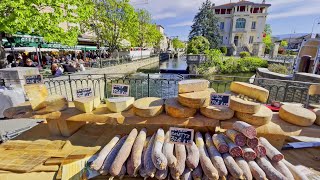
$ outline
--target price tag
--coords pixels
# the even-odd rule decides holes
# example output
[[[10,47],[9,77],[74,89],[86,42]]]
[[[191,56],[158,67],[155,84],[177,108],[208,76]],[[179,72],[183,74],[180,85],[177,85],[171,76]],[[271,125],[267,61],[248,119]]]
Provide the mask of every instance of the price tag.
[[[194,131],[193,129],[179,128],[172,127],[169,129],[170,133],[170,142],[177,144],[181,144],[190,145],[192,144],[194,135]]]
[[[113,84],[112,86],[112,90],[111,94],[113,95],[128,96],[129,96],[129,85],[119,84]]]
[[[229,107],[230,101],[230,94],[226,94],[212,93],[210,96],[210,105],[220,106],[224,106]]]
[[[26,84],[38,84],[43,82],[42,79],[42,75],[37,74],[39,75],[27,75],[25,77],[24,75],[25,79]]]
[[[91,97],[93,94],[92,93],[92,89],[90,88],[80,88],[82,89],[78,89],[76,90],[77,98],[87,97]]]

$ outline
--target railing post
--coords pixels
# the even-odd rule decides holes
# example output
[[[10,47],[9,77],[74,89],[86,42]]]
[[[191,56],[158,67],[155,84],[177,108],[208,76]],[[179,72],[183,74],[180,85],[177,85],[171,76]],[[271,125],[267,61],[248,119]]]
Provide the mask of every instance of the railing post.
[[[104,74],[104,80],[105,84],[104,91],[104,98],[108,98],[107,85],[107,81],[106,74]]]
[[[286,82],[286,84],[284,92],[283,102],[285,102],[285,99],[287,95],[289,84],[291,82]]]
[[[148,92],[147,90],[148,94],[148,97],[150,97],[150,76],[149,72],[147,78],[147,82],[148,88],[147,86],[148,90]]]
[[[72,76],[68,75],[69,85],[71,93],[71,97],[72,101],[74,100],[72,86],[71,81],[71,77]]]

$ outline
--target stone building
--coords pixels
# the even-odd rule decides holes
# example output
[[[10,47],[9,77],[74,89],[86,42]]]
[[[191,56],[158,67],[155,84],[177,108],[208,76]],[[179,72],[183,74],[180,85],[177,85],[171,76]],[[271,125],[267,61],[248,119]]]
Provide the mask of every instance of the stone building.
[[[222,45],[239,52],[244,51],[248,51],[254,53],[253,51],[261,52],[261,48],[264,48],[261,45],[263,39],[268,9],[272,4],[266,4],[264,0],[260,3],[256,3],[248,1],[241,0],[237,2],[230,2],[230,3],[217,6],[214,5],[212,6],[213,12],[219,19],[219,25]]]
[[[159,31],[162,35],[162,40],[161,38],[160,42],[158,49],[159,48],[158,50],[163,52],[167,50],[169,47],[170,43],[170,39],[165,35],[164,31],[164,27],[160,25],[157,25],[158,32]]]

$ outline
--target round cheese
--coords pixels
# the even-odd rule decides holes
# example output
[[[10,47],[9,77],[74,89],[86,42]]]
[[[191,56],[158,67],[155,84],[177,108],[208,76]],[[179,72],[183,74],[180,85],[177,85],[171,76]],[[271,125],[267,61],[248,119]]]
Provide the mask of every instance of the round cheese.
[[[315,122],[316,118],[316,114],[310,110],[301,107],[289,105],[282,105],[280,109],[279,114],[280,118],[285,121],[296,125],[303,126],[310,126]]]
[[[272,117],[273,114],[271,110],[265,106],[262,105],[258,112],[254,114],[243,113],[241,112],[236,112],[235,116],[239,119],[252,125],[260,126],[269,123],[271,121]]]
[[[235,93],[242,94],[247,96],[258,101],[265,103],[267,102],[269,94],[269,92],[267,89],[263,88],[262,87],[247,83],[243,82],[232,82],[230,86],[230,90]]]
[[[316,115],[316,119],[314,123],[318,125],[320,125],[320,109],[314,109],[314,111]]]
[[[228,107],[224,106],[206,106],[208,107],[204,107],[200,108],[200,113],[209,118],[210,118],[218,120],[226,120],[231,119],[234,115],[234,111]]]
[[[209,106],[210,96],[210,94],[215,92],[215,90],[211,88],[208,89],[203,91],[201,91],[188,93],[180,94],[178,95],[178,99],[179,103],[180,103],[184,106],[186,106],[192,108],[197,108]]]
[[[134,97],[112,97],[107,99],[106,100],[106,105],[109,110],[113,112],[121,112],[127,110],[131,108],[133,103],[134,103]]]
[[[161,98],[151,97],[145,97],[147,98],[143,98],[136,100],[133,104],[133,110],[135,114],[141,117],[153,117],[158,115],[163,112],[163,106],[164,102]]]
[[[196,92],[206,90],[209,86],[209,81],[204,79],[193,79],[189,80],[183,80],[178,82],[178,92],[181,93]]]
[[[233,95],[230,98],[230,103],[229,107],[233,110],[238,112],[247,113],[253,114],[258,112],[262,104],[250,101],[247,101]]]
[[[165,109],[167,114],[173,117],[180,118],[185,118],[194,116],[195,112],[196,114],[196,109],[183,106],[178,102],[178,98],[174,97],[175,98],[170,98],[165,101]]]

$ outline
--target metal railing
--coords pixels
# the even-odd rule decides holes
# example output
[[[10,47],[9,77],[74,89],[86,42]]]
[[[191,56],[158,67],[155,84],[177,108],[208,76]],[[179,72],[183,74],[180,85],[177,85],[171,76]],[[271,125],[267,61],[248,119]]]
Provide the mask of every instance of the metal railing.
[[[80,88],[91,87],[95,96],[100,96],[101,100],[112,97],[111,92],[112,84],[123,84],[130,85],[130,95],[138,99],[144,97],[159,97],[165,99],[172,97],[176,97],[178,94],[178,82],[184,79],[204,78],[198,75],[186,74],[188,75],[174,74],[147,74],[139,73],[134,75],[114,74],[106,74],[74,75],[70,75],[57,79],[58,78],[50,79],[45,79],[44,83],[47,87],[50,94],[59,94],[65,96],[71,101],[76,97],[76,90]],[[269,103],[273,100],[284,102],[296,102],[305,104],[307,100],[309,86],[314,83],[295,81],[260,78],[255,78],[235,76],[226,76],[216,75],[210,77],[209,81],[210,83],[210,88],[214,88],[218,92],[228,92],[232,81],[250,82],[254,84],[268,89],[270,93],[268,101]],[[315,96],[310,96],[310,103],[320,103],[320,95]]]

